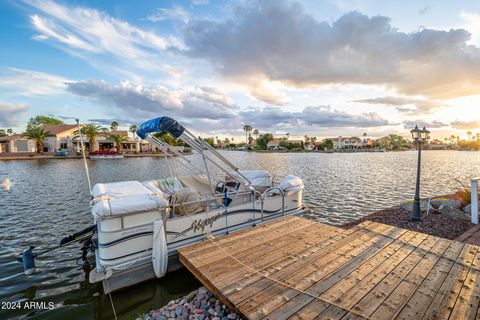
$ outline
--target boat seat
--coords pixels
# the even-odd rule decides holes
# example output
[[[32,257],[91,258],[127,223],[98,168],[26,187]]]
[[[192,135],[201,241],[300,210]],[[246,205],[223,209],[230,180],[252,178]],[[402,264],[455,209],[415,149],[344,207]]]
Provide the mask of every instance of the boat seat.
[[[201,195],[205,197],[205,196],[212,195],[212,190],[210,184],[206,175],[197,175],[193,176],[179,176],[178,178],[184,187],[192,188],[193,189],[200,193]]]

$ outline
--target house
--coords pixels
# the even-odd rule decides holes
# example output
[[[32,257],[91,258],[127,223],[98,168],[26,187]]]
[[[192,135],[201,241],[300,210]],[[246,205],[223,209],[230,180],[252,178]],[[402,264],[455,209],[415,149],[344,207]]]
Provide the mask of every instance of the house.
[[[77,129],[77,125],[61,124],[63,125],[46,125],[44,129],[46,132],[50,132],[50,135],[45,139],[44,144],[44,152],[69,151],[74,151],[76,147],[80,145],[78,138],[74,139]]]
[[[275,150],[279,148],[280,142],[279,140],[270,140],[267,144],[267,149],[271,150]]]
[[[333,145],[333,149],[337,150],[344,149],[359,149],[363,148],[366,143],[367,143],[365,138],[365,143],[360,138],[356,137],[342,137],[340,136],[336,138],[327,138],[332,141]]]
[[[18,153],[36,152],[36,145],[35,141],[29,139],[20,133],[15,135],[7,136],[0,137],[0,153],[15,153],[20,152]]]

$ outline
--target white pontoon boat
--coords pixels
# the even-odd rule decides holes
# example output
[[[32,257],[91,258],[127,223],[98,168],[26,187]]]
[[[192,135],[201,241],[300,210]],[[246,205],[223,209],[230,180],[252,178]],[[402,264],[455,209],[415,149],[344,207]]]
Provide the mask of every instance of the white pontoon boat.
[[[162,277],[177,266],[174,262],[177,257],[177,249],[201,241],[205,241],[207,233],[218,236],[234,232],[289,215],[297,214],[305,211],[302,204],[303,182],[297,176],[287,176],[280,179],[272,177],[266,170],[240,170],[231,163],[220,153],[202,140],[196,137],[173,119],[166,117],[160,117],[146,122],[139,126],[137,135],[163,151],[170,176],[160,177],[147,181],[130,181],[95,185],[92,189],[92,215],[97,228],[93,238],[96,266],[89,276],[90,282],[103,282],[105,294],[154,277]],[[180,138],[201,156],[204,168],[197,167],[190,160],[162,141],[154,137],[153,132],[166,131],[176,138]],[[192,174],[184,175],[175,173],[179,165],[183,165]]]

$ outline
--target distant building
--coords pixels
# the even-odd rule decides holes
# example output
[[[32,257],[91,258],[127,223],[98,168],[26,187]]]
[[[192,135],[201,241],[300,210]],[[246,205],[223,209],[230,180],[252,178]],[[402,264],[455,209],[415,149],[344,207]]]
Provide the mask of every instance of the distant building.
[[[327,138],[332,141],[334,150],[347,149],[360,149],[373,147],[374,143],[374,141],[367,138],[362,139],[357,137],[344,137],[338,136],[340,137],[332,138]]]
[[[279,140],[270,140],[267,144],[267,149],[274,150],[279,148],[280,142]]]
[[[20,133],[15,135],[7,136],[0,137],[0,153],[21,153],[36,152],[36,145],[35,141],[29,139]]]

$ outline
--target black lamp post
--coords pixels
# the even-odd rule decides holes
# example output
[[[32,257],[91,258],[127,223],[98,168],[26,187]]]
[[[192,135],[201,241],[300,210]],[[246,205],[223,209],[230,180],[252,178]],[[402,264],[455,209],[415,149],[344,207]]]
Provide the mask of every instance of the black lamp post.
[[[426,130],[425,126],[420,130],[417,125],[411,131],[412,136],[414,143],[418,144],[418,152],[417,173],[416,184],[414,200],[412,209],[411,220],[416,221],[420,220],[420,195],[419,197],[420,189],[420,182],[421,160],[421,152],[422,144],[426,142],[429,138],[430,131]]]

